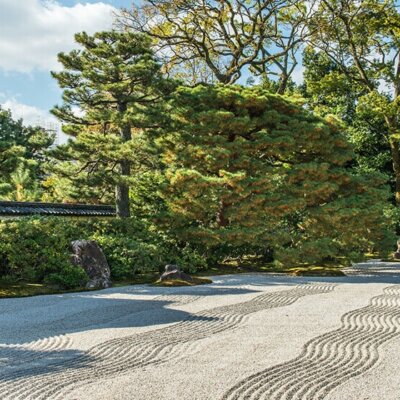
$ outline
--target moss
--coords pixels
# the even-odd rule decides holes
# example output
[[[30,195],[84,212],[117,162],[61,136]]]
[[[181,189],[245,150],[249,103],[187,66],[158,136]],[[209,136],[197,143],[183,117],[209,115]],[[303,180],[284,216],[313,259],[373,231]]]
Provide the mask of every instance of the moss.
[[[51,285],[30,283],[22,282],[12,283],[4,282],[6,283],[0,281],[0,298],[28,297],[32,296],[52,294],[56,294],[74,292],[88,291],[88,289],[82,288],[75,289],[69,290],[64,290],[56,286]]]
[[[256,263],[255,265],[247,264],[236,264],[232,263],[208,269],[207,271],[202,271],[202,276],[222,275],[248,273],[275,273],[290,274],[296,276],[345,276],[341,269],[340,265],[303,266],[278,268],[271,263]],[[82,287],[74,290],[63,290],[59,287],[48,284],[39,284],[24,282],[0,281],[0,298],[17,297],[23,297],[39,295],[88,291]],[[174,287],[175,286],[192,286],[213,283],[210,279],[194,276],[194,282],[176,281],[154,282],[158,279],[159,274],[155,272],[138,274],[129,279],[117,281],[113,281],[113,287],[120,287],[138,284],[152,284],[156,286]],[[388,260],[386,261],[400,262],[400,260]]]
[[[159,280],[152,284],[152,286],[165,287],[189,286],[194,286],[199,285],[208,284],[212,283],[212,280],[205,278],[197,277],[193,277],[193,280],[189,282],[190,281],[176,280],[171,280],[161,281]]]
[[[396,259],[392,257],[390,258],[382,258],[378,260],[384,262],[400,263],[400,259]]]
[[[339,268],[332,268],[321,266],[312,266],[310,267],[306,267],[292,268],[287,271],[288,272],[292,275],[297,276],[332,276],[336,277],[341,276],[346,276],[344,272]]]

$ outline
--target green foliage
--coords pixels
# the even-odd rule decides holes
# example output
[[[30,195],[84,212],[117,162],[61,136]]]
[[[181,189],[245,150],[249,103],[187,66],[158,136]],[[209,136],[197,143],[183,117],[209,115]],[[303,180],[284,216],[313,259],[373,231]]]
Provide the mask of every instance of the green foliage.
[[[60,287],[66,289],[71,289],[79,287],[84,287],[85,283],[88,281],[88,277],[85,271],[81,268],[74,266],[69,265],[60,269],[60,272],[52,273],[45,277],[44,282],[46,283],[55,284]]]
[[[361,128],[355,138],[362,139],[370,146],[372,138],[379,134],[380,141],[372,141],[374,148],[386,150],[388,155],[379,157],[379,161],[383,163],[380,167],[387,168],[389,157],[392,165],[392,181],[396,204],[400,206],[400,133],[399,118],[400,76],[399,59],[400,43],[399,39],[400,15],[397,2],[393,0],[364,0],[360,2],[352,0],[323,0],[316,5],[314,14],[307,22],[310,34],[308,42],[316,52],[318,58],[323,57],[334,65],[334,69],[325,74],[321,80],[313,79],[314,83],[332,92],[336,89],[340,92],[339,101],[342,105],[349,102],[356,111],[356,120],[350,124],[355,128],[361,121]],[[368,156],[360,161],[360,166],[368,165]],[[342,97],[346,90],[349,95],[348,101]],[[320,97],[325,102],[325,93],[321,92]]]
[[[377,110],[372,100],[377,95],[368,92],[366,88],[358,82],[350,79],[348,75],[342,72],[341,66],[334,62],[324,52],[317,52],[310,47],[305,50],[303,60],[305,81],[301,88],[301,92],[305,99],[307,104],[313,111],[322,116],[334,115],[342,121],[345,127],[345,134],[354,147],[355,154],[354,165],[357,169],[363,172],[378,171],[390,177],[393,173],[389,142],[383,139],[387,132],[382,109]]]
[[[34,217],[0,221],[0,277],[4,276],[31,282],[49,282],[58,284],[68,289],[82,285],[87,279],[83,270],[71,265],[70,260],[70,242],[80,238],[96,240],[103,249],[111,269],[112,279],[117,280],[132,278],[135,274],[161,270],[165,264],[172,263],[179,264],[186,272],[193,272],[206,266],[206,261],[198,252],[187,245],[158,232],[148,223],[131,218],[122,220],[114,219],[96,219],[92,220],[48,217],[47,218]]]
[[[22,218],[17,220],[6,220],[0,221],[0,259],[2,260],[0,270],[0,275],[9,275],[23,280],[41,282],[52,273],[58,273],[69,266],[69,244],[72,237],[78,237],[82,232],[73,222],[68,224],[65,220],[38,218]]]
[[[64,132],[74,138],[64,145],[58,147],[52,152],[53,160],[49,167],[55,176],[50,178],[48,184],[56,198],[60,196],[68,199],[91,202],[109,202],[113,197],[114,187],[118,216],[129,216],[129,199],[128,192],[132,176],[152,166],[151,149],[143,130],[163,115],[156,109],[161,100],[175,85],[169,81],[164,79],[159,71],[161,67],[156,60],[150,47],[150,41],[146,36],[127,32],[108,31],[95,33],[92,37],[85,33],[76,34],[75,39],[82,49],[59,54],[59,60],[64,67],[64,71],[51,73],[63,90],[63,105],[53,108],[52,113],[64,123],[63,128]],[[54,177],[62,177],[61,186],[59,181]]]
[[[237,86],[198,86],[194,88],[180,87],[171,104],[173,127],[165,131],[159,141],[162,146],[168,184],[163,194],[170,213],[163,222],[182,240],[196,244],[205,251],[213,252],[223,248],[231,255],[239,250],[247,251],[251,248],[261,251],[273,249],[275,262],[286,263],[313,263],[342,256],[354,259],[371,246],[382,246],[387,238],[382,207],[388,196],[383,177],[377,173],[361,174],[347,168],[353,157],[352,147],[335,121],[320,119],[285,98],[274,95],[261,88],[244,88]]]
[[[0,106],[0,198],[19,201],[34,200],[40,199],[41,193],[41,184],[44,178],[43,164],[46,158],[45,153],[54,142],[54,135],[39,127],[24,126],[21,120],[14,120],[10,111],[1,109]]]

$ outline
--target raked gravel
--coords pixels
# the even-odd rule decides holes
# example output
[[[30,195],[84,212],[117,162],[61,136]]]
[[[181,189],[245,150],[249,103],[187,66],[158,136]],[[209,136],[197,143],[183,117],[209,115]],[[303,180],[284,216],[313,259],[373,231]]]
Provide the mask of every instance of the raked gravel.
[[[330,278],[291,277],[283,275],[252,274],[214,277],[211,285],[194,287],[160,288],[142,285],[80,293],[0,300],[0,399],[39,400],[49,399],[68,400],[132,399],[209,400],[257,399],[274,400],[400,400],[400,263],[367,262],[348,268],[346,277]]]

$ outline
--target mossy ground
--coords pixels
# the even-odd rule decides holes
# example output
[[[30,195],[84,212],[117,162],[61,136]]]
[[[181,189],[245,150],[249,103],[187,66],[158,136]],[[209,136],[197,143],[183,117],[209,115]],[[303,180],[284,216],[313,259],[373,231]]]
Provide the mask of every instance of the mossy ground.
[[[292,268],[287,271],[292,275],[297,276],[320,276],[324,277],[329,276],[335,277],[340,276],[346,276],[344,272],[339,267],[333,268],[334,267],[314,266],[310,266],[308,267]]]
[[[159,280],[152,284],[152,286],[165,287],[189,286],[203,285],[212,283],[212,280],[207,278],[197,277],[193,277],[193,280],[191,281],[175,280],[177,279],[171,280],[161,281]]]
[[[400,259],[395,259],[394,256],[394,252],[388,254],[370,253],[365,254],[365,259],[372,261],[375,260],[379,260],[383,262],[393,262],[400,263]]]
[[[44,284],[33,283],[23,282],[14,282],[16,283],[2,282],[0,279],[0,298],[26,297],[40,295],[53,294],[75,292],[88,291],[88,289],[82,288],[75,289],[69,290],[61,289],[57,287]]]
[[[156,286],[164,286],[168,287],[179,286],[190,286],[211,283],[211,280],[202,277],[217,275],[222,275],[248,273],[275,273],[289,274],[297,276],[342,276],[346,275],[341,271],[342,266],[333,264],[317,266],[313,265],[282,268],[278,268],[274,264],[270,263],[255,262],[255,260],[248,259],[239,261],[232,260],[216,267],[210,268],[200,273],[201,277],[195,275],[193,284],[183,281],[169,281],[161,283],[156,281],[159,277],[159,273],[155,272],[143,274],[138,274],[127,280],[113,281],[113,286],[116,287],[139,284],[152,284]],[[82,288],[71,290],[67,290],[54,286],[42,284],[23,282],[9,282],[0,280],[0,298],[21,297],[50,294],[88,291]]]

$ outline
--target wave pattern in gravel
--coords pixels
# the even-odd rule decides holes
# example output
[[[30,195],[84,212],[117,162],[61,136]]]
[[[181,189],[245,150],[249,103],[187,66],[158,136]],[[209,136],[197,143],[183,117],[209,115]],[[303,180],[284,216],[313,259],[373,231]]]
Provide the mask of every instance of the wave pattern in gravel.
[[[45,358],[57,351],[70,348],[73,342],[72,338],[68,335],[55,335],[25,343],[12,344],[0,343],[0,368],[10,368],[14,369],[20,365],[35,362],[40,359]],[[136,312],[142,312],[149,309],[149,306],[143,303],[138,310],[131,306],[120,307],[116,309],[115,307],[109,307],[110,311],[108,311],[107,307],[96,310],[90,310],[91,319],[87,319],[88,310],[68,316],[76,319],[77,323],[84,317],[88,326],[97,324],[130,315]],[[151,308],[163,307],[166,302],[169,307],[184,305],[195,301],[201,298],[201,296],[187,295],[167,295],[156,296],[153,301],[160,302],[159,307],[156,302]],[[33,325],[28,328],[30,329],[37,327]]]
[[[39,355],[43,352],[59,351],[70,347],[72,343],[72,339],[66,335],[58,335],[33,341],[29,343],[19,344],[0,344],[0,367],[4,367],[9,364],[9,360],[17,350],[18,352],[18,357],[12,359],[12,367],[30,361],[32,356],[32,352],[37,352]]]
[[[291,361],[266,369],[243,380],[233,387],[223,396],[223,400],[240,400],[244,399],[253,400],[316,400],[325,398],[334,388],[350,379],[367,371],[375,365],[379,359],[379,347],[400,334],[400,285],[384,288],[384,294],[372,298],[368,306],[348,312],[342,316],[341,322],[342,326],[338,329],[315,338],[308,342],[299,356]]]
[[[183,356],[199,340],[229,329],[233,329],[241,323],[246,316],[252,313],[270,308],[286,306],[292,304],[300,298],[309,295],[328,293],[334,289],[335,285],[327,283],[319,284],[303,284],[292,289],[260,295],[249,301],[214,308],[194,314],[179,323],[152,331],[110,340],[92,348],[83,355],[69,359],[64,360],[59,369],[55,368],[49,373],[48,366],[38,367],[27,378],[27,371],[16,372],[7,376],[0,376],[0,393],[3,399],[33,399],[37,400],[50,399],[64,399],[67,393],[79,386],[104,378],[109,377],[151,364],[155,364]]]

